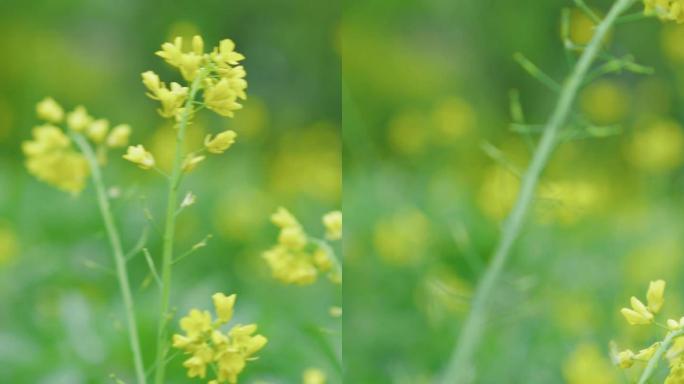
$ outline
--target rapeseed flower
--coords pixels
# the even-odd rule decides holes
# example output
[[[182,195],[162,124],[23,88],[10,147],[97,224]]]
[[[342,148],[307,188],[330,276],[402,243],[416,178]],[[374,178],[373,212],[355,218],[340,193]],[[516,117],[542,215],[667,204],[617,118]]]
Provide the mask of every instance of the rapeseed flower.
[[[286,209],[280,207],[271,217],[272,223],[280,228],[277,244],[262,255],[267,262],[272,272],[273,277],[287,284],[307,285],[314,283],[317,279],[319,272],[327,272],[329,279],[335,283],[341,283],[341,273],[330,248],[321,240],[310,238],[296,218]],[[340,213],[339,221],[341,225],[341,213]]]
[[[238,376],[244,369],[248,361],[254,360],[254,354],[263,348],[267,343],[267,338],[257,333],[257,324],[235,325],[226,332],[220,329],[232,319],[236,298],[235,294],[228,296],[219,292],[212,296],[216,318],[215,320],[209,311],[204,311],[193,309],[179,321],[184,334],[173,334],[173,347],[182,350],[184,354],[189,356],[183,363],[189,378],[198,377],[204,379],[207,375],[207,366],[215,367],[216,378],[208,382],[214,384],[228,383],[233,384],[238,382]]]

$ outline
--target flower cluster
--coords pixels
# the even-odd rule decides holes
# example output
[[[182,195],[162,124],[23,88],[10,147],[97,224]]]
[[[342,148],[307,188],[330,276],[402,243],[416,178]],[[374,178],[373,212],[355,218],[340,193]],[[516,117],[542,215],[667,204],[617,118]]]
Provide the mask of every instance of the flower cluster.
[[[335,283],[341,283],[341,273],[339,264],[336,259],[331,248],[325,241],[309,237],[297,219],[287,210],[281,207],[271,216],[271,220],[280,230],[277,244],[262,255],[270,267],[273,277],[287,284],[309,285],[315,282],[319,272],[328,272],[328,278]],[[342,232],[342,217],[341,212],[337,211],[325,215],[323,220],[329,240],[341,240]]]
[[[680,24],[684,22],[684,0],[644,0],[644,7],[645,5],[644,13],[648,15],[657,15],[662,21],[674,21]]]
[[[73,147],[72,140],[68,134],[85,136],[98,147],[98,153],[102,161],[108,148],[115,148],[127,145],[131,130],[130,126],[123,124],[115,126],[110,131],[110,123],[105,119],[95,119],[91,117],[83,106],[78,106],[71,112],[65,114],[63,109],[53,98],[46,98],[37,104],[36,111],[39,118],[45,121],[45,124],[35,127],[32,132],[33,140],[27,141],[22,144],[22,149],[27,158],[26,165],[29,171],[39,179],[62,190],[75,194],[80,193],[85,186],[89,171],[88,164],[84,156]],[[58,124],[66,122],[66,131],[59,129]]]
[[[171,43],[164,43],[156,54],[173,66],[178,68],[182,76],[187,82],[186,87],[174,81],[168,85],[160,80],[159,76],[152,71],[142,72],[142,81],[148,92],[149,97],[160,102],[159,115],[168,118],[174,118],[179,122],[183,121],[187,125],[197,109],[194,104],[199,104],[223,116],[232,117],[235,111],[243,107],[237,100],[246,98],[247,83],[245,79],[246,73],[243,67],[237,64],[245,57],[234,51],[236,45],[229,39],[225,39],[210,53],[204,53],[204,42],[200,36],[193,36],[190,51],[183,51],[183,39],[178,37]],[[207,135],[202,150],[187,154],[182,164],[182,171],[186,173],[195,169],[206,157],[202,153],[222,154],[234,144],[238,133],[231,130],[226,130],[215,135]],[[144,169],[153,169],[156,163],[154,156],[141,145],[130,146],[124,158]],[[198,91],[203,91],[203,102],[194,100]]]
[[[221,331],[221,327],[229,322],[232,318],[236,295],[227,296],[222,293],[217,293],[212,296],[216,317],[215,321],[209,312],[192,309],[189,314],[180,320],[180,327],[185,333],[184,335],[178,334],[173,335],[173,346],[183,351],[187,355],[191,355],[183,363],[190,378],[197,377],[204,379],[207,375],[207,367],[213,367],[217,378],[208,382],[209,384],[232,383],[237,383],[238,376],[245,368],[247,361],[254,359],[253,355],[264,347],[268,339],[262,335],[256,334],[257,324],[235,325],[227,332]]]
[[[235,111],[243,107],[238,101],[246,99],[246,93],[247,83],[245,79],[246,73],[245,68],[238,63],[245,58],[242,54],[235,52],[235,43],[229,39],[224,39],[210,53],[205,53],[203,39],[199,36],[193,36],[190,50],[184,51],[182,37],[176,37],[173,43],[168,42],[163,44],[160,51],[155,53],[171,65],[179,69],[182,76],[188,83],[192,83],[200,76],[200,81],[204,94],[204,103],[206,107],[223,116],[232,117]],[[143,82],[149,91],[148,96],[153,99],[160,101],[161,105],[159,111],[160,115],[167,118],[178,117],[184,107],[189,95],[189,89],[173,81],[169,86],[159,80],[159,76],[150,70],[142,74]]]
[[[665,356],[670,362],[670,372],[664,384],[679,384],[684,383],[684,339],[681,335],[684,333],[684,317],[678,320],[672,319],[667,320],[666,324],[669,334],[663,342],[656,342],[646,348],[641,349],[636,353],[629,349],[617,352],[614,357],[614,361],[622,368],[631,368],[635,362],[648,362],[660,347],[668,348]],[[655,317],[660,311],[664,303],[664,293],[666,285],[664,280],[651,281],[646,295],[647,303],[645,304],[635,297],[631,297],[630,304],[631,308],[624,308],[620,311],[630,325],[641,325],[656,324]],[[670,347],[670,340],[675,340]]]

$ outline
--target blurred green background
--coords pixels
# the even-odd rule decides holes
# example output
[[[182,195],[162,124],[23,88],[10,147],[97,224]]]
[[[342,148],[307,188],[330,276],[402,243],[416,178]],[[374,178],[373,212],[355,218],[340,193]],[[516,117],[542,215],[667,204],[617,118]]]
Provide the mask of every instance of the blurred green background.
[[[592,22],[567,1],[476,1],[346,1],[342,26],[343,64],[344,210],[346,214],[344,351],[347,379],[350,383],[430,383],[448,361],[474,286],[496,243],[501,221],[514,200],[519,182],[515,172],[525,170],[531,151],[527,141],[538,139],[510,131],[509,91],[517,89],[527,123],[544,123],[557,96],[527,74],[513,61],[514,52],[521,52],[560,82],[569,69],[560,36],[560,9],[571,7],[571,39],[577,44],[585,44],[592,33]],[[476,383],[619,383],[641,370],[633,368],[625,374],[611,366],[608,344],[613,339],[620,348],[643,348],[664,335],[659,331],[627,326],[619,311],[633,294],[643,298],[650,279],[667,279],[665,316],[679,318],[682,314],[682,205],[684,145],[684,27],[651,19],[618,26],[604,47],[614,56],[633,54],[638,62],[656,69],[653,77],[626,73],[608,76],[583,88],[575,110],[596,125],[620,125],[621,135],[568,141],[559,148],[541,181],[533,212],[496,292],[491,313],[477,357]],[[495,160],[480,148],[484,142],[498,149],[505,160]],[[607,10],[611,1],[587,1],[600,14]]]
[[[196,146],[206,133],[232,128],[239,133],[238,143],[226,155],[209,159],[184,182],[182,193],[193,191],[199,201],[179,217],[178,253],[183,252],[209,234],[214,234],[207,246],[190,257],[175,269],[172,299],[179,317],[192,308],[211,309],[210,295],[217,291],[238,294],[235,322],[257,323],[270,342],[239,378],[246,383],[300,383],[304,369],[315,367],[326,373],[331,383],[341,382],[338,364],[341,347],[341,319],[329,316],[329,307],[341,305],[341,289],[324,279],[312,287],[287,287],[273,280],[260,253],[275,243],[277,232],[268,219],[278,205],[287,206],[313,235],[322,236],[321,215],[341,206],[341,108],[339,38],[340,6],[304,1],[125,1],[0,1],[0,177],[0,382],[53,384],[106,383],[111,373],[132,384],[132,372],[118,287],[113,274],[111,256],[91,186],[76,199],[37,181],[26,173],[19,145],[38,122],[34,114],[35,103],[49,95],[69,109],[83,103],[93,116],[108,118],[113,123],[130,123],[134,130],[131,142],[144,144],[155,154],[161,167],[167,169],[172,150],[173,131],[155,111],[158,103],[147,98],[139,74],[152,68],[166,81],[179,81],[181,76],[153,53],[173,37],[201,34],[210,48],[224,38],[232,38],[247,58],[248,99],[235,119],[222,119],[207,112],[200,114],[190,133]],[[112,155],[105,174],[106,181],[120,193],[113,203],[126,247],[132,247],[145,227],[150,227],[149,247],[154,258],[160,257],[160,236],[155,227],[163,226],[165,181],[152,172],[144,172]],[[129,263],[142,334],[143,351],[148,367],[154,359],[158,294],[141,255]],[[169,383],[202,382],[187,379],[179,357],[170,363]],[[145,211],[152,213],[154,225],[147,221]]]

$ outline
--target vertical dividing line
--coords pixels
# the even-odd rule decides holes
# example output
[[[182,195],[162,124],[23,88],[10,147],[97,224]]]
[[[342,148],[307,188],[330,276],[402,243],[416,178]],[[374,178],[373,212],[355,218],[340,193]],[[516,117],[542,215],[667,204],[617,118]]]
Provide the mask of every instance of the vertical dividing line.
[[[605,37],[617,18],[637,0],[617,0],[603,20],[598,25],[590,42],[586,47],[570,75],[562,85],[560,96],[533,156],[532,160],[522,179],[522,185],[514,206],[504,223],[500,239],[489,265],[477,286],[472,302],[470,311],[461,329],[457,342],[443,374],[437,382],[443,384],[469,383],[470,369],[474,354],[483,332],[483,326],[486,320],[487,306],[495,286],[498,281],[514,243],[519,234],[530,207],[539,178],[557,142],[559,131],[566,121],[581,84],[598,53]]]
[[[72,134],[71,136],[87,160],[90,168],[93,182],[95,186],[99,208],[103,219],[113,253],[116,269],[116,273],[119,284],[124,305],[129,338],[129,343],[133,357],[136,377],[139,384],[146,384],[146,379],[135,315],[134,304],[130,287],[125,257],[123,251],[119,234],[112,215],[106,189],[96,156],[89,143],[80,134]]]

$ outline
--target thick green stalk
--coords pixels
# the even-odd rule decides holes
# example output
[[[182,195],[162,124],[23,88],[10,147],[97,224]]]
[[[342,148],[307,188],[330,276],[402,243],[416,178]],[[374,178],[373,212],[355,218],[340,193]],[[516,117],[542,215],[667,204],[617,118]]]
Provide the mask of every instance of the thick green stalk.
[[[194,110],[193,103],[206,75],[206,69],[202,69],[198,73],[192,84],[177,127],[175,155],[172,172],[169,178],[167,207],[166,211],[165,226],[163,237],[162,272],[161,278],[162,284],[161,304],[158,325],[157,346],[155,367],[155,384],[164,384],[166,356],[168,342],[167,327],[170,317],[169,313],[174,241],[179,188],[182,175],[182,166],[184,159],[184,147],[186,131]]]
[[[674,339],[684,334],[684,329],[677,330],[668,332],[666,336],[660,344],[658,348],[651,358],[648,362],[647,365],[642,373],[638,382],[638,384],[646,384],[651,376],[654,372],[658,364],[662,357],[670,347]]]
[[[130,346],[133,357],[136,377],[139,384],[146,384],[146,379],[145,372],[138,333],[133,300],[129,282],[125,258],[118,230],[115,224],[109,203],[105,186],[96,156],[90,145],[83,136],[74,133],[72,137],[79,148],[86,158],[90,168],[100,210],[113,252],[117,275],[125,310]]]
[[[491,260],[475,291],[470,310],[461,330],[458,340],[447,367],[439,381],[444,384],[464,383],[469,381],[469,371],[474,353],[481,337],[486,319],[487,305],[501,274],[516,239],[519,235],[533,199],[539,178],[549,159],[558,140],[560,129],[565,123],[582,82],[595,59],[608,32],[618,17],[630,7],[637,0],[617,0],[606,16],[596,28],[593,37],[584,50],[573,70],[562,86],[559,99],[546,125],[540,141],[534,153],[530,164],[522,179],[522,185],[515,203],[503,226],[500,240]]]

